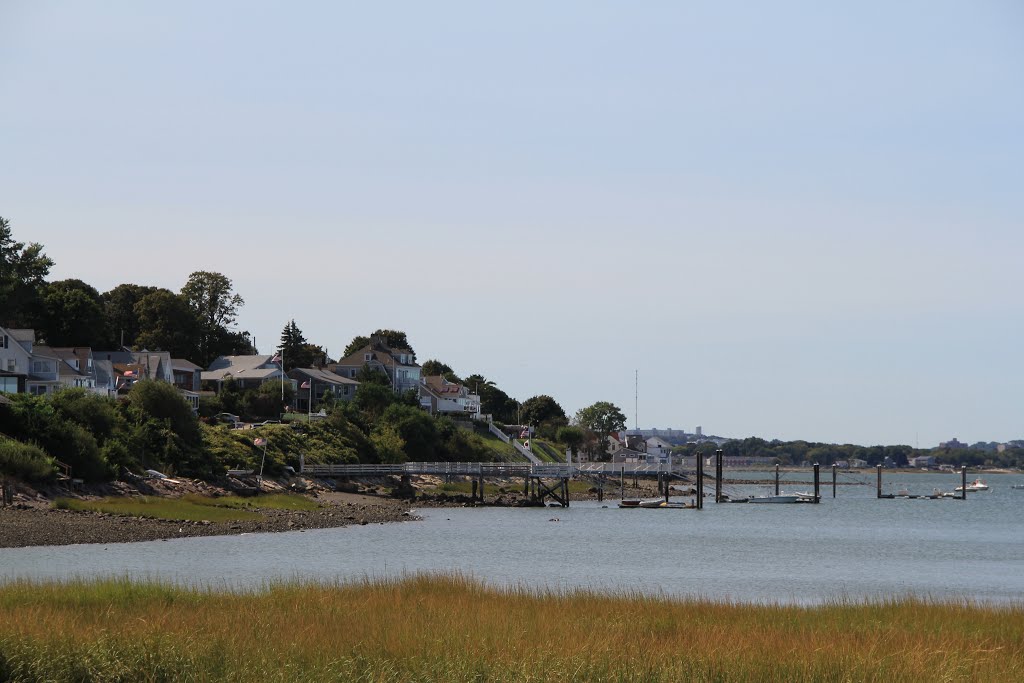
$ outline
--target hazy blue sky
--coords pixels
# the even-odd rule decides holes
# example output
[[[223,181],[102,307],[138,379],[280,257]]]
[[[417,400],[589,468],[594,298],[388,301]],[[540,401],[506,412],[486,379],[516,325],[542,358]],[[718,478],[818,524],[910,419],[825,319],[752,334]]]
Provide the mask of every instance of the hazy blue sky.
[[[124,281],[179,288],[193,269],[222,271],[246,300],[240,322],[268,353],[291,317],[311,340],[338,354],[353,336],[384,326],[406,330],[421,360],[438,357],[463,374],[480,371],[516,398],[551,393],[570,413],[597,400],[613,400],[634,420],[634,370],[639,371],[639,424],[734,436],[931,445],[954,436],[970,441],[1024,438],[1024,171],[1024,5],[1017,0],[889,2],[555,2],[477,3],[44,2],[0,0],[0,210],[21,240],[42,242],[57,263],[52,278],[79,277],[104,291]]]

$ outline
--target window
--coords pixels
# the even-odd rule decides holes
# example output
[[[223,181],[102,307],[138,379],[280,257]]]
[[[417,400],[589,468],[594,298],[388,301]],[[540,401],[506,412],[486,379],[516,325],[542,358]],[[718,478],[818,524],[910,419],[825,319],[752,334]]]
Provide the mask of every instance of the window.
[[[371,359],[371,354],[367,353],[365,354],[364,355],[364,361],[369,362]]]
[[[3,335],[1,340],[3,344],[0,344],[0,348],[9,348],[9,339],[8,335]]]
[[[7,359],[7,372],[16,372],[16,359]]]

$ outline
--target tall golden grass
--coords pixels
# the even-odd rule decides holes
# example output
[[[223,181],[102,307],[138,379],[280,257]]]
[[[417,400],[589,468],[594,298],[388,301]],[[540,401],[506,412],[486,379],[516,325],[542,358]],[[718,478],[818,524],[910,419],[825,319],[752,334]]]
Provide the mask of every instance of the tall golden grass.
[[[966,603],[903,599],[809,607],[682,601],[636,595],[617,596],[581,591],[539,593],[523,589],[491,589],[463,577],[449,576],[345,584],[276,584],[248,594],[119,580],[64,584],[16,582],[0,587],[0,680],[181,681],[818,681],[1024,681],[1024,606],[988,607]]]

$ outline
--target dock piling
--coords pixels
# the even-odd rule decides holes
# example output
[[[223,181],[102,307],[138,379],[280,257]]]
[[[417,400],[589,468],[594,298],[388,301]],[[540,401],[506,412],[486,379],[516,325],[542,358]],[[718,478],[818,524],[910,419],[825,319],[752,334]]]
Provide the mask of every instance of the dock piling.
[[[837,466],[834,462],[832,465],[832,497],[836,499],[837,477]]]
[[[719,448],[716,452],[716,467],[715,490],[715,503],[722,503],[722,488],[723,466],[723,450]]]
[[[775,466],[775,494],[776,496],[780,495],[780,465],[777,463]]]
[[[965,465],[961,465],[961,476],[962,480],[961,493],[961,499],[966,501],[967,495],[967,469]]]
[[[882,499],[882,466],[880,463],[877,467],[876,495],[878,499]]]
[[[814,463],[813,467],[814,477],[814,503],[820,503],[820,466],[818,463]]]

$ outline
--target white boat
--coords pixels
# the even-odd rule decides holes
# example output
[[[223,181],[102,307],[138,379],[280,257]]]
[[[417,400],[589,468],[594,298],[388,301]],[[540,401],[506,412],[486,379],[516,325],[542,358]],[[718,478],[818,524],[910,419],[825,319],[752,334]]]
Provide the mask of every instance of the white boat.
[[[990,488],[986,482],[980,478],[978,478],[966,486],[967,492],[986,491]],[[963,491],[964,487],[962,486],[957,486],[954,491]]]
[[[800,502],[801,497],[795,494],[781,494],[777,495],[771,494],[766,495],[752,496],[748,498],[748,503],[795,503]]]

